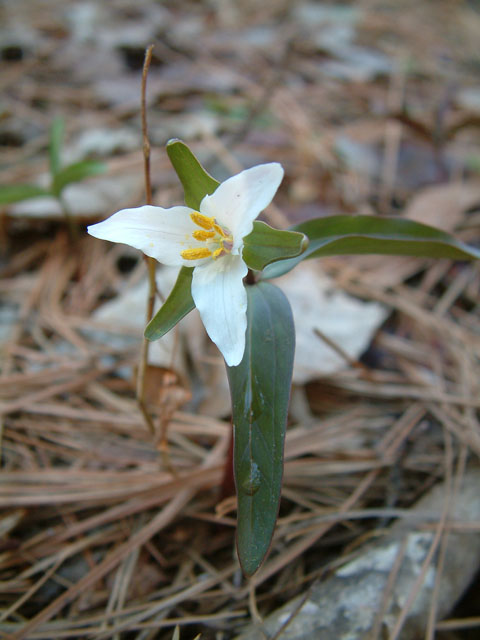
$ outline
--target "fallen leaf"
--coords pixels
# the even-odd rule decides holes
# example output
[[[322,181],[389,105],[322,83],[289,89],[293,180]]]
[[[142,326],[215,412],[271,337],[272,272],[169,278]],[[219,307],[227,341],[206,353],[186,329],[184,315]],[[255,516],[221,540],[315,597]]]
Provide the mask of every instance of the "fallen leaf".
[[[451,232],[462,222],[466,211],[476,205],[480,204],[480,184],[472,182],[453,182],[443,185],[428,187],[419,192],[411,201],[405,213],[405,217],[426,224],[438,227],[444,231]]]
[[[373,302],[363,302],[339,290],[329,278],[321,272],[318,264],[305,262],[299,265],[285,276],[275,281],[288,297],[293,311],[296,333],[296,348],[293,377],[294,383],[301,384],[313,379],[330,374],[349,366],[347,360],[332,347],[319,337],[318,332],[340,347],[349,360],[356,360],[367,348],[374,334],[388,315],[388,311],[382,306]]]
[[[124,176],[109,176],[89,179],[81,183],[69,184],[64,191],[64,198],[71,215],[76,218],[92,218],[110,213],[125,206],[125,203],[134,201],[140,198],[143,190],[143,177],[135,172]],[[52,197],[41,197],[26,200],[11,206],[7,210],[12,217],[28,218],[57,219],[64,217],[59,201]]]

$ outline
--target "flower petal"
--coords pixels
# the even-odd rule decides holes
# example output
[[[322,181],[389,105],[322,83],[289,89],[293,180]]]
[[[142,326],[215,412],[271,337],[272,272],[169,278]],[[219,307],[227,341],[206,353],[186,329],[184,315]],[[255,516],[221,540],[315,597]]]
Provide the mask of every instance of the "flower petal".
[[[200,210],[202,214],[215,217],[220,225],[227,227],[234,237],[234,253],[241,248],[243,237],[249,234],[253,227],[253,222],[257,217],[271,202],[282,180],[284,172],[282,166],[278,163],[269,163],[247,169],[221,183],[212,195],[205,196],[200,205]]]
[[[154,258],[163,264],[177,266],[182,265],[192,267],[204,263],[206,259],[186,260],[179,254],[186,249],[198,249],[206,245],[194,239],[191,234],[198,228],[189,217],[193,210],[184,206],[177,206],[168,209],[147,205],[141,207],[121,210],[104,221],[87,228],[88,233],[97,238],[126,244],[140,250],[147,255]]]
[[[247,308],[247,295],[242,281],[248,270],[240,256],[228,255],[200,266],[194,270],[191,289],[192,295],[208,334],[222,352],[226,362],[230,366],[237,366],[242,359],[245,347],[245,335],[247,324],[246,312]]]

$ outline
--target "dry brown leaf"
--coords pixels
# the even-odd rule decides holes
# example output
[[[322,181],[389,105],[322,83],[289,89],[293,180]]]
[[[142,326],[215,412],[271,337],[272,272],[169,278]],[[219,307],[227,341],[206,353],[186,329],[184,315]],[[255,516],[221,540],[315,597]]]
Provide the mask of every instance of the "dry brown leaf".
[[[465,212],[474,206],[480,204],[480,184],[473,182],[452,182],[447,184],[430,187],[424,189],[414,196],[406,210],[405,217],[412,220],[436,227],[448,232],[453,232],[464,220]]]

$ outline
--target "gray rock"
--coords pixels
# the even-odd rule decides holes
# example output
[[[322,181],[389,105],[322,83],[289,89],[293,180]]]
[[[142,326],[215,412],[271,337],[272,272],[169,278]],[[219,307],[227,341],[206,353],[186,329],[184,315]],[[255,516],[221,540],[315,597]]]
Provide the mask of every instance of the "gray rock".
[[[418,518],[404,518],[396,522],[382,542],[366,548],[339,569],[328,580],[316,582],[307,597],[299,596],[268,617],[264,622],[262,630],[253,626],[246,630],[237,640],[264,640],[265,635],[283,640],[301,640],[308,637],[326,640],[367,640],[378,622],[382,628],[379,637],[390,636],[405,606],[408,610],[398,640],[410,640],[424,636],[437,578],[436,556],[440,546],[436,547],[414,599],[409,602],[435,539],[435,527],[425,528],[421,524],[433,517],[439,521],[444,507],[446,487],[442,484],[435,487],[412,508],[411,515],[418,514]],[[473,578],[480,564],[480,533],[474,529],[468,531],[453,531],[447,534],[445,560],[438,591],[435,595],[437,619],[444,617],[453,607]],[[478,522],[480,515],[480,471],[473,470],[466,473],[459,491],[450,502],[450,519],[466,523]],[[388,582],[398,568],[393,585]]]

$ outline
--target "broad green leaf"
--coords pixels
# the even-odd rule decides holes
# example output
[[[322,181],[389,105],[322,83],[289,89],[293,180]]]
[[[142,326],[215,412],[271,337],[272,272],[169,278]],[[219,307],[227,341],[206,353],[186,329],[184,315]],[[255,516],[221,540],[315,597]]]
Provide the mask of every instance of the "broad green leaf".
[[[251,575],[259,568],[269,548],[275,525],[280,499],[283,469],[283,450],[293,365],[295,338],[293,319],[289,303],[281,290],[269,283],[264,282],[246,287],[248,296],[248,322],[245,353],[241,363],[235,367],[227,367],[232,403],[234,430],[234,470],[238,502],[237,521],[237,546],[240,563],[243,571],[247,576]]]
[[[255,270],[261,270],[268,264],[274,261],[294,257],[306,249],[306,239],[304,235],[273,229],[264,223],[255,221],[253,230],[245,239],[245,246],[243,252],[243,257],[249,267]],[[220,184],[206,172],[190,149],[181,140],[173,139],[167,143],[167,152],[171,161],[184,188],[185,203],[191,208],[199,209],[202,198],[213,193]]]
[[[50,196],[51,194],[49,191],[41,187],[31,184],[13,184],[11,185],[0,185],[0,205],[6,205],[32,198],[42,196]]]
[[[191,293],[191,284],[193,269],[186,267],[182,267],[179,273],[175,284],[167,299],[159,310],[146,327],[144,334],[148,340],[154,341],[160,338],[173,328],[182,318],[195,308]]]
[[[184,197],[186,205],[194,209],[199,209],[201,200],[208,194],[213,193],[219,184],[205,171],[189,148],[181,140],[173,139],[168,142],[166,147],[169,158],[184,188]],[[191,294],[191,283],[193,272],[193,268],[181,267],[176,283],[169,296],[158,312],[146,327],[144,336],[149,340],[155,340],[160,338],[172,328],[186,315],[196,307]]]
[[[64,119],[61,117],[55,117],[50,128],[49,147],[50,169],[50,174],[53,182],[55,176],[61,171],[61,155],[64,132]]]
[[[200,203],[205,195],[213,193],[219,184],[205,171],[189,148],[181,140],[173,139],[167,143],[167,153],[184,189],[184,197],[186,205],[194,209],[199,209]],[[145,329],[145,337],[149,340],[153,341],[160,338],[171,329],[186,315],[196,307],[191,294],[191,284],[193,272],[192,268],[182,267],[172,291],[163,305]]]
[[[308,247],[308,240],[305,235],[300,233],[275,229],[260,221],[254,221],[252,232],[244,238],[243,258],[247,265],[252,269],[260,271],[264,269],[267,265],[275,261],[294,257],[302,253]]]
[[[205,171],[195,156],[185,143],[177,139],[172,139],[167,144],[166,149],[170,160],[181,182],[184,189],[184,197],[186,205],[191,208],[198,210],[201,202],[204,197],[213,193],[219,185],[217,181]]]
[[[309,246],[302,255],[267,267],[264,273],[264,278],[274,278],[288,272],[303,259],[346,254],[372,254],[443,258],[462,260],[480,259],[480,250],[465,244],[444,231],[407,219],[370,216],[352,216],[342,215],[315,219],[294,226],[289,230],[304,233],[309,239]]]
[[[91,160],[87,160],[72,164],[60,170],[55,176],[52,182],[52,193],[58,197],[66,186],[71,183],[82,181],[86,178],[105,172],[107,166],[103,162]]]

